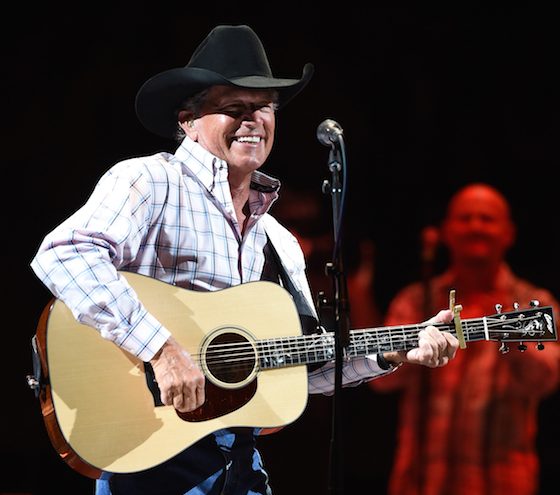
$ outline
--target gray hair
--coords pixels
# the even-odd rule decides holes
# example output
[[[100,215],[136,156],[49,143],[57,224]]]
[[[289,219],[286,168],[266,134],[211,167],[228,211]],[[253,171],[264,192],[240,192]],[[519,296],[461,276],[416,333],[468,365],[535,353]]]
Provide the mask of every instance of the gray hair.
[[[177,111],[177,118],[180,111],[184,111],[188,113],[190,119],[195,118],[195,116],[199,115],[204,104],[210,88],[206,88],[190,97],[180,104]],[[183,141],[186,136],[185,132],[178,122],[177,125],[177,129],[174,136],[175,140],[179,143]]]

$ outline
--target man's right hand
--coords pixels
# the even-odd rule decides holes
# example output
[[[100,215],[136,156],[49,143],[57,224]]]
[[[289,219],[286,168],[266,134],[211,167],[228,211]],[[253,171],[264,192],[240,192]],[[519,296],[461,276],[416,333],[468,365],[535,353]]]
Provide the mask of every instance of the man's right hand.
[[[203,373],[190,355],[172,336],[167,341],[150,362],[161,393],[161,401],[166,405],[172,405],[180,412],[190,412],[201,406],[205,400],[205,378]]]

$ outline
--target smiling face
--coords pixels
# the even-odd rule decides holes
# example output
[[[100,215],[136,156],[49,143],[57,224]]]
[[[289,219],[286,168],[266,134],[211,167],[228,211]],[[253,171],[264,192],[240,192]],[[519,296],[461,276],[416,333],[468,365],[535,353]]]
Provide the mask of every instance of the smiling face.
[[[498,191],[484,184],[475,184],[466,187],[455,196],[450,203],[447,215],[442,227],[443,240],[449,249],[453,260],[457,263],[475,266],[479,264],[495,264],[500,262],[514,241],[515,234],[510,215],[508,203]]]
[[[230,174],[247,176],[260,167],[268,157],[273,146],[275,129],[276,92],[272,90],[251,90],[222,85],[210,87],[199,114],[188,120],[188,116],[179,113],[180,124],[190,138],[196,141],[211,153],[227,162]]]

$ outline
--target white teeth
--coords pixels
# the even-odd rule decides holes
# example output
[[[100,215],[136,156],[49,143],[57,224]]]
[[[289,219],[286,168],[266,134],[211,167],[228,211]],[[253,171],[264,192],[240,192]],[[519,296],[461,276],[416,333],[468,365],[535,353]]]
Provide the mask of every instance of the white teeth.
[[[261,138],[258,136],[241,136],[235,139],[239,142],[255,143],[255,144],[260,142]]]

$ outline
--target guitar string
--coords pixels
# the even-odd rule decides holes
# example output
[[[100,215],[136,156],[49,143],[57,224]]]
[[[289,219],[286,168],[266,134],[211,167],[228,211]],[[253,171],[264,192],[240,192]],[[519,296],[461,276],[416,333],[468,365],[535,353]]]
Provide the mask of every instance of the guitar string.
[[[309,349],[305,341],[310,341],[316,345],[318,340],[323,340],[322,344],[325,349],[331,347],[334,334],[330,333],[328,334],[317,334],[302,336],[284,337],[272,339],[264,339],[256,342],[256,347],[260,347],[262,351],[265,346],[269,346],[269,350],[278,351],[278,347],[284,348],[287,343],[290,346],[288,351],[293,352],[299,349],[292,346],[295,344],[305,344],[299,348],[307,352]],[[254,356],[254,345],[248,342],[242,343],[234,342],[236,343],[229,343],[213,345],[209,347],[210,351],[206,354],[220,354],[229,347],[229,352],[228,357],[235,357],[244,356],[242,353],[234,354],[233,351],[249,351],[245,355]],[[381,344],[388,344],[383,338],[390,334],[373,336],[371,331],[365,330],[354,330],[351,336],[353,341],[351,345],[364,347],[364,339],[368,345],[372,345],[374,341],[381,342]],[[404,340],[414,340],[417,336],[417,332],[401,332],[399,342],[404,343]],[[474,327],[468,328],[469,336],[474,335],[480,328]],[[505,334],[518,333],[523,333],[518,330],[511,329],[501,331]],[[502,326],[502,322],[497,322],[495,325],[489,324],[488,327],[497,326]],[[480,332],[477,336],[483,336],[485,332]],[[400,327],[390,327],[394,330]],[[424,327],[413,327],[416,328],[426,328]]]
[[[390,335],[399,334],[396,330],[400,330],[400,335],[408,338],[411,336],[417,336],[419,331],[427,326],[414,326],[414,331],[403,332],[406,327],[380,327],[379,329],[374,329],[352,330],[351,337],[355,339],[363,339],[364,335],[369,336],[369,340],[379,340]],[[330,333],[276,337],[278,338],[263,339],[255,341],[256,345],[266,343],[274,345],[276,343],[289,342],[307,340],[314,340],[318,338],[325,338],[333,340],[334,335],[331,331]],[[239,342],[229,342],[221,344],[216,344],[209,346],[212,350],[218,350],[217,353],[226,348],[248,349],[253,348],[253,345],[247,341],[240,344]],[[503,330],[503,334],[516,333],[521,333],[521,331],[513,329]],[[473,326],[467,329],[469,333],[473,334],[481,329]],[[446,324],[439,327],[453,332],[454,328]],[[502,326],[501,322],[494,325],[490,322],[487,326],[489,328],[493,326]],[[385,329],[389,328],[391,331],[382,334],[379,330]],[[484,336],[484,331],[479,334]],[[480,328],[484,329],[484,325]],[[381,339],[378,335],[381,334]]]
[[[259,340],[254,345],[248,342],[242,343],[237,342],[213,345],[209,346],[206,361],[215,370],[221,365],[230,369],[234,363],[254,363],[258,359],[262,360],[267,358],[278,361],[278,354],[282,354],[288,358],[288,365],[296,363],[296,358],[303,356],[309,357],[310,353],[315,354],[317,361],[324,361],[329,360],[320,355],[328,350],[332,350],[334,338],[333,333],[275,338]],[[348,353],[349,355],[365,348],[376,347],[378,352],[382,350],[394,350],[394,343],[385,341],[388,337],[398,335],[398,343],[413,342],[417,339],[419,331],[428,325],[416,325],[399,327],[382,327],[375,329],[354,330],[351,334],[351,342]],[[478,337],[485,337],[484,323],[480,324],[481,319],[462,320],[469,338]],[[502,327],[505,322],[509,323],[521,321],[527,322],[538,317],[525,317],[506,321],[499,319],[487,319],[487,328]],[[448,330],[454,333],[454,326],[447,324],[435,324],[436,328]],[[499,330],[504,334],[523,333],[516,329]],[[529,336],[527,340],[539,340]],[[194,356],[200,361],[200,354]],[[311,348],[308,343],[314,344]],[[242,364],[238,367],[247,367]],[[224,350],[229,351],[224,355]]]

